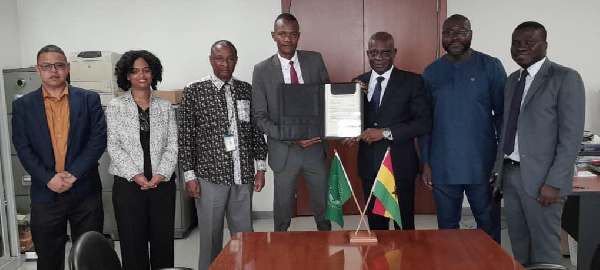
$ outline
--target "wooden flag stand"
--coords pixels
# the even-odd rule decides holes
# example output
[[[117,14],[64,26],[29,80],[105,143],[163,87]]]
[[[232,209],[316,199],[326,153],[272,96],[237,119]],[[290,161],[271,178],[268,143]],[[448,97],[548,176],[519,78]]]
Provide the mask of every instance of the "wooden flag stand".
[[[344,173],[345,178],[348,183],[351,193],[356,205],[360,212],[360,221],[355,232],[349,231],[349,242],[359,244],[373,244],[378,242],[375,233],[370,231],[368,224],[364,217],[369,203],[373,193],[372,189],[364,209],[361,210],[361,208],[359,204],[351,184],[348,180],[348,177],[342,164],[342,169]],[[359,231],[360,227],[364,221],[367,231]],[[338,155],[337,150],[334,149],[336,156]]]
[[[370,230],[368,223],[364,217],[373,194],[373,189],[371,192],[363,210],[360,210],[360,208],[354,192],[352,194],[356,204],[360,212],[361,217],[358,225],[356,231],[349,232],[349,242],[355,244],[374,244],[378,243],[378,240],[376,234]],[[364,221],[367,231],[359,230],[361,225]]]

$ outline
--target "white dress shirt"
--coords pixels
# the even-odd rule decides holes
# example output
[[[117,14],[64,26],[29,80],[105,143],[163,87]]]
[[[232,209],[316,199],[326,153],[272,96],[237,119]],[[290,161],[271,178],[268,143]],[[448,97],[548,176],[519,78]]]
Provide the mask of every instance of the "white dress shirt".
[[[290,84],[291,82],[290,72],[291,68],[290,61],[293,61],[294,65],[294,68],[297,74],[298,78],[298,83],[300,84],[304,84],[304,79],[303,81],[302,74],[300,64],[298,60],[297,52],[295,52],[294,56],[289,60],[282,57],[282,56],[278,54],[278,58],[279,58],[281,64],[283,77],[286,84]]]
[[[384,77],[384,79],[381,84],[382,89],[381,90],[380,100],[379,103],[381,104],[385,91],[385,90],[390,78],[392,70],[395,68],[392,64],[391,68],[382,74],[381,75],[377,73],[373,70],[371,73],[370,80],[368,86],[368,90],[367,97],[369,102],[370,102],[374,93],[374,90],[377,83],[377,78],[380,77]]]
[[[536,75],[540,69],[542,65],[547,58],[545,57],[527,68],[528,74],[526,78],[524,90],[523,95],[521,101],[521,107],[527,95],[530,87]],[[514,151],[509,155],[504,157],[515,161],[520,162],[519,150],[518,143],[518,125],[516,134],[515,132]],[[523,72],[523,68],[519,69],[519,73]]]

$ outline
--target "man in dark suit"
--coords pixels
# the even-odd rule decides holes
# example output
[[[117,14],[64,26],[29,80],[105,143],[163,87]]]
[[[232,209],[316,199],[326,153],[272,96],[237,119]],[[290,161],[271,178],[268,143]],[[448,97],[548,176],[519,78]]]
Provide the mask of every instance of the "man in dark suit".
[[[581,76],[574,70],[551,62],[546,56],[547,45],[545,27],[537,22],[525,22],[516,27],[512,35],[511,52],[512,58],[521,68],[509,76],[505,88],[504,125],[493,172],[497,175],[496,189],[502,190],[504,197],[505,213],[511,245],[515,259],[523,264],[536,263],[548,263],[561,264],[560,230],[561,216],[566,196],[571,193],[574,173],[574,165],[582,139],[585,114],[585,92]]]
[[[106,124],[98,93],[70,86],[65,82],[70,68],[63,50],[54,45],[47,45],[38,52],[36,70],[42,80],[42,87],[14,101],[12,122],[13,130],[12,139],[20,161],[31,176],[32,184],[30,188],[31,204],[31,227],[33,240],[38,257],[36,269],[64,269],[64,257],[67,238],[67,220],[70,224],[72,240],[76,241],[85,231],[97,231],[102,233],[104,219],[101,196],[102,187],[98,170],[98,161],[106,147]]]
[[[372,71],[361,75],[357,77],[363,89],[367,90],[364,100],[364,124],[366,128],[359,137],[344,140],[345,144],[352,145],[360,139],[357,165],[358,173],[361,178],[365,197],[368,197],[387,148],[389,147],[391,155],[403,229],[414,229],[414,212],[415,178],[419,171],[419,162],[414,143],[414,138],[429,133],[432,125],[430,101],[425,91],[423,80],[420,75],[398,69],[393,66],[394,59],[397,51],[392,35],[386,32],[377,32],[369,39],[367,54]],[[367,211],[370,228],[376,230],[389,230],[389,219],[372,213],[374,200],[372,199]],[[399,225],[394,224],[397,230]]]
[[[330,221],[326,220],[327,193],[328,189],[326,161],[326,144],[318,137],[300,141],[282,141],[278,130],[279,114],[278,94],[281,90],[281,84],[322,84],[329,83],[329,76],[320,53],[311,51],[297,51],[296,49],[300,36],[298,20],[290,13],[283,13],[277,17],[274,23],[274,31],[270,33],[277,46],[279,52],[254,66],[252,86],[252,110],[253,120],[259,129],[267,135],[268,159],[269,164],[274,173],[274,230],[279,231],[285,231],[289,228],[293,212],[297,183],[298,174],[302,172],[308,186],[311,207],[318,230],[331,230]]]

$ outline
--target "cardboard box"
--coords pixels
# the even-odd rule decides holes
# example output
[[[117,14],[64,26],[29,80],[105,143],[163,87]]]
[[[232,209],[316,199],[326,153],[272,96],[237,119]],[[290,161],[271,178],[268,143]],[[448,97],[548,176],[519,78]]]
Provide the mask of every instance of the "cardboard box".
[[[183,90],[155,90],[157,91],[152,91],[152,94],[156,96],[160,97],[172,103],[170,104],[179,104],[181,100]],[[118,93],[117,91],[117,96],[121,96],[127,92],[124,91],[119,91]]]
[[[171,102],[171,104],[179,104],[181,101],[183,90],[172,90],[168,91],[162,90],[157,90],[152,92],[153,95],[160,97]]]

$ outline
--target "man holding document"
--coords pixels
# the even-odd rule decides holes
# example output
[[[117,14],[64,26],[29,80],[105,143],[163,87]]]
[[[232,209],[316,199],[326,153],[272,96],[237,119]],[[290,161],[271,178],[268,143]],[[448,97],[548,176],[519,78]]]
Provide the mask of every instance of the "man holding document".
[[[252,86],[252,112],[253,120],[259,129],[267,135],[268,157],[269,164],[274,173],[274,231],[286,231],[290,226],[296,191],[298,174],[302,172],[307,184],[310,196],[310,202],[318,230],[331,230],[331,223],[326,218],[327,197],[328,187],[326,161],[326,144],[318,137],[296,141],[282,141],[279,129],[280,120],[279,111],[279,94],[284,84],[322,84],[329,83],[329,76],[320,53],[309,51],[297,51],[296,49],[300,36],[298,20],[290,13],[283,13],[277,17],[274,23],[274,31],[270,33],[277,45],[278,53],[257,64],[254,68]]]
[[[414,143],[414,138],[429,133],[432,125],[430,101],[426,94],[423,81],[420,75],[398,69],[393,66],[394,59],[397,52],[392,35],[386,32],[376,32],[369,40],[367,53],[372,71],[358,76],[356,80],[365,91],[363,120],[365,129],[358,138],[348,138],[343,141],[344,145],[352,146],[359,140],[358,165],[358,173],[362,183],[366,199],[369,195],[387,148],[389,147],[394,171],[396,188],[402,221],[403,229],[414,229],[414,212],[415,178],[419,171],[419,162]],[[374,199],[367,208],[369,226],[373,230],[389,230],[389,219],[372,213]],[[399,229],[398,225],[394,224],[395,229]]]

